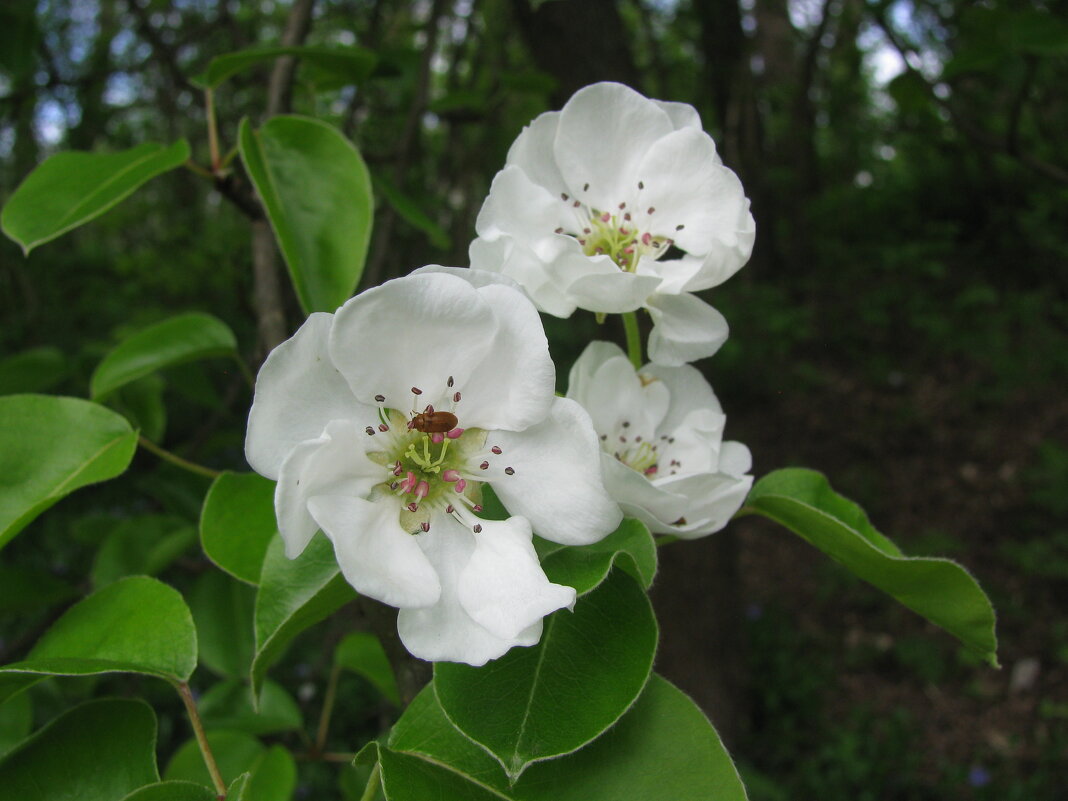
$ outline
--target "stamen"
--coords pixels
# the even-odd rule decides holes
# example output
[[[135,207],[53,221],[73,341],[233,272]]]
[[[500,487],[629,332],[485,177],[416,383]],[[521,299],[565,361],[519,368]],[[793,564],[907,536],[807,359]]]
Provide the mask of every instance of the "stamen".
[[[480,469],[485,470],[489,468],[489,463],[488,461],[484,461],[479,465]]]
[[[453,401],[454,403],[458,403],[460,402],[462,397],[461,393],[458,391],[454,393],[453,397]]]
[[[452,514],[455,510],[454,506],[450,504],[448,505],[447,505],[445,510],[446,514]]]
[[[639,190],[643,190],[644,188],[644,184],[641,180],[640,182],[639,180],[638,185]]]
[[[491,448],[491,452],[495,454],[495,455],[499,455],[503,452],[501,448],[500,447],[495,445]]]
[[[414,502],[410,502],[406,507],[409,511],[415,513],[418,509],[418,504]]]
[[[569,195],[566,193],[561,193],[561,199],[565,202],[569,200]]]
[[[422,394],[422,390],[417,387],[412,386],[414,387],[411,388],[412,393],[418,396]]]
[[[378,430],[382,432],[386,432],[390,430],[388,425],[383,423],[378,426]]]
[[[676,231],[680,231],[684,229],[686,227],[682,224],[678,224],[675,229]]]
[[[445,481],[450,483],[462,480],[460,473],[454,469],[447,469],[442,474],[442,479]]]
[[[454,380],[453,376],[449,375],[447,382],[447,386],[451,389],[454,385]]]
[[[445,438],[444,433],[431,433],[431,441],[435,444],[439,444],[443,442]]]
[[[455,428],[445,433],[447,437],[454,440],[459,438],[463,433],[465,429],[461,428]]]
[[[584,193],[586,191],[588,191],[590,185],[588,184],[590,183],[585,183],[583,189]]]
[[[473,511],[477,513],[483,511],[483,506],[480,504],[475,504],[472,508]]]
[[[649,207],[646,214],[650,215],[654,214],[656,209],[654,208],[656,207]]]
[[[424,533],[430,531],[430,525],[429,521],[424,521],[419,524],[421,528]]]
[[[456,483],[454,489],[456,493],[461,494],[463,493],[467,485],[466,480],[461,478]]]
[[[415,488],[414,493],[419,500],[424,499],[429,493],[429,484],[424,479],[418,482]]]
[[[621,210],[622,210],[625,208],[626,204],[627,203],[623,202],[619,204],[618,208]]]
[[[555,234],[563,234],[565,230],[561,227],[557,227],[554,231]]]
[[[506,467],[504,471],[506,475],[507,475],[511,476],[515,474],[515,471],[513,467],[509,466],[510,467]]]
[[[575,200],[572,205],[573,205],[574,208],[577,208],[581,206],[581,204],[579,201]]]
[[[479,524],[474,524],[473,529],[474,533],[481,533],[482,531],[482,526]]]
[[[368,426],[365,429],[366,434],[372,437],[375,433],[374,427]]]
[[[379,403],[384,403],[385,399],[385,396],[381,394],[378,394],[374,396],[374,400]]]

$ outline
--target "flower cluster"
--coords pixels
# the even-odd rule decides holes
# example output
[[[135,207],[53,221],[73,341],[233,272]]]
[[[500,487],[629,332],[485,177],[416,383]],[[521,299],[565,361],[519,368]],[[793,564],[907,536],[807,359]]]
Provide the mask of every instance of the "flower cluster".
[[[533,535],[574,547],[594,543],[614,530],[625,513],[646,523],[653,533],[692,538],[721,530],[742,503],[751,485],[749,450],[743,444],[722,441],[725,417],[711,387],[689,362],[712,354],[728,336],[724,317],[692,293],[718,285],[745,264],[753,245],[754,226],[740,182],[721,162],[693,107],[646,99],[625,86],[603,82],[579,91],[561,111],[542,114],[518,137],[479,214],[469,269],[427,267],[356,296],[333,314],[313,313],[292,338],[270,353],[258,376],[246,441],[247,461],[261,474],[276,481],[275,510],[288,557],[296,558],[320,529],[332,541],[343,576],[361,593],[399,608],[398,627],[403,644],[417,657],[479,664],[539,640],[544,616],[575,604],[575,589],[548,581],[533,546]],[[555,397],[555,371],[537,310],[566,317],[580,307],[605,315],[646,309],[654,321],[648,347],[652,363],[639,368],[617,346],[592,342],[572,369],[566,398]],[[482,515],[485,487],[490,487],[512,516],[497,522]]]

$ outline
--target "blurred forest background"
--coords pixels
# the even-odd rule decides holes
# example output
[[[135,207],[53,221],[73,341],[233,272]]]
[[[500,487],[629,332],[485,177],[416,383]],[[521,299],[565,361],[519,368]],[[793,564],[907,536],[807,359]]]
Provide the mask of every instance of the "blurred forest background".
[[[743,766],[752,799],[980,799],[1052,801],[1068,793],[1068,91],[1068,3],[1063,0],[428,0],[404,3],[381,0],[9,0],[0,7],[0,202],[46,156],[61,149],[110,150],[189,137],[197,163],[209,163],[203,94],[188,82],[214,56],[258,44],[302,43],[366,49],[369,69],[349,79],[299,64],[288,92],[285,61],[234,77],[215,96],[224,153],[235,145],[238,120],[289,110],[328,119],[356,142],[372,170],[378,204],[365,287],[428,263],[464,265],[478,208],[516,133],[535,116],[596,80],[621,80],[649,96],[692,103],[751,197],[759,235],[750,265],[707,297],[731,321],[732,339],[703,364],[728,414],[727,435],[753,448],[757,475],[795,463],[820,469],[908,554],[949,555],[973,570],[1000,612],[1001,672],[980,665],[951,640],[779,529],[746,519],[706,541],[662,549],[660,670],[701,701]],[[25,257],[11,241],[0,242],[0,390],[86,394],[90,370],[119,337],[182,310],[211,311],[232,326],[253,363],[301,320],[263,221],[247,217],[248,184],[236,160],[232,176],[215,184],[190,170],[163,175],[105,217]],[[0,663],[18,658],[79,588],[97,582],[159,528],[195,524],[205,485],[141,453],[135,462],[137,498],[108,485],[81,492],[42,518],[0,555]],[[215,467],[242,469],[243,421],[250,398],[240,376],[208,366],[183,366],[119,399],[167,447]],[[581,312],[571,321],[546,320],[561,379],[587,339],[620,334]],[[353,750],[372,727],[367,690],[354,675],[344,680],[335,724]],[[303,638],[279,670],[297,685],[323,668],[315,634]],[[42,722],[85,688],[71,680],[44,685],[57,699],[36,711]],[[199,571],[191,551],[173,556],[164,579],[181,584]],[[140,521],[108,555],[93,556],[118,519]],[[146,685],[139,691],[165,710],[174,700]],[[177,742],[164,717],[161,750]]]

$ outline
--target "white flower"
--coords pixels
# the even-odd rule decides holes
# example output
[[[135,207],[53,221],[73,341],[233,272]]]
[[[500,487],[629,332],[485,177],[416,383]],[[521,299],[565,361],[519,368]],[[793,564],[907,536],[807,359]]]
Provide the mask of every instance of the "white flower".
[[[565,318],[578,307],[602,313],[623,313],[646,307],[655,322],[648,346],[652,361],[676,366],[714,353],[727,337],[727,325],[721,314],[690,293],[720,285],[745,264],[752,250],[755,227],[739,178],[722,164],[712,139],[702,131],[698,114],[690,105],[651,100],[618,83],[598,83],[578,91],[560,111],[542,114],[523,130],[509,151],[505,168],[496,176],[476,222],[478,237],[469,248],[472,267],[502,272],[520,283],[542,311]]]
[[[619,347],[605,342],[592,342],[571,369],[567,396],[578,401],[589,411],[602,444],[602,464],[609,493],[619,501],[625,513],[646,523],[654,533],[669,534],[688,539],[706,535],[722,529],[742,504],[752,484],[750,451],[741,442],[721,442],[726,418],[709,384],[696,369],[688,365],[673,367],[649,364],[637,372]]]
[[[545,538],[567,544],[589,544],[612,532],[622,516],[601,483],[597,440],[588,416],[576,402],[554,397],[555,372],[537,311],[523,294],[499,277],[476,271],[437,269],[388,282],[351,299],[334,314],[313,313],[295,335],[271,352],[260,371],[248,426],[245,454],[255,471],[277,481],[275,503],[279,527],[289,558],[299,555],[320,527],[333,543],[341,572],[358,592],[399,608],[398,629],[406,648],[419,658],[482,664],[516,646],[537,643],[545,614],[574,604],[575,590],[547,581],[532,545],[532,528]],[[488,483],[515,517],[499,523],[478,518],[483,483]]]

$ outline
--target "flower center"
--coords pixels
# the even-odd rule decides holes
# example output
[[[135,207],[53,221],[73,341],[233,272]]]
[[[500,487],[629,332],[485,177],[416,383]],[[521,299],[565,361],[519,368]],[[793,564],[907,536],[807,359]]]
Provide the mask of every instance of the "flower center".
[[[651,229],[656,209],[652,207],[632,213],[625,202],[619,203],[617,212],[608,212],[587,206],[563,192],[560,197],[576,215],[576,228],[573,232],[562,227],[555,230],[556,234],[565,234],[576,239],[587,256],[607,255],[622,270],[634,273],[642,256],[648,256],[655,260],[667,253],[673,243],[672,238],[653,234]],[[675,230],[682,230],[681,224]]]
[[[603,449],[623,464],[651,478],[658,474],[660,457],[658,443],[646,440],[640,435],[628,436],[630,421],[624,420],[620,425],[616,436],[612,438],[605,434],[600,436]],[[666,441],[667,437],[660,438]]]
[[[452,412],[442,412],[429,405],[422,411],[408,415],[384,406],[385,398],[378,395],[380,424],[376,427],[368,426],[365,432],[370,436],[380,436],[383,448],[368,453],[369,458],[383,466],[385,473],[377,493],[394,495],[401,500],[401,526],[411,533],[429,532],[432,514],[450,514],[477,532],[482,528],[467,512],[482,512],[482,484],[497,477],[515,475],[512,466],[502,467],[497,458],[503,454],[499,446],[486,447],[487,431],[475,428],[464,429],[458,426],[458,417]],[[453,394],[453,406],[460,402],[460,392]],[[415,397],[421,394],[412,390]]]

